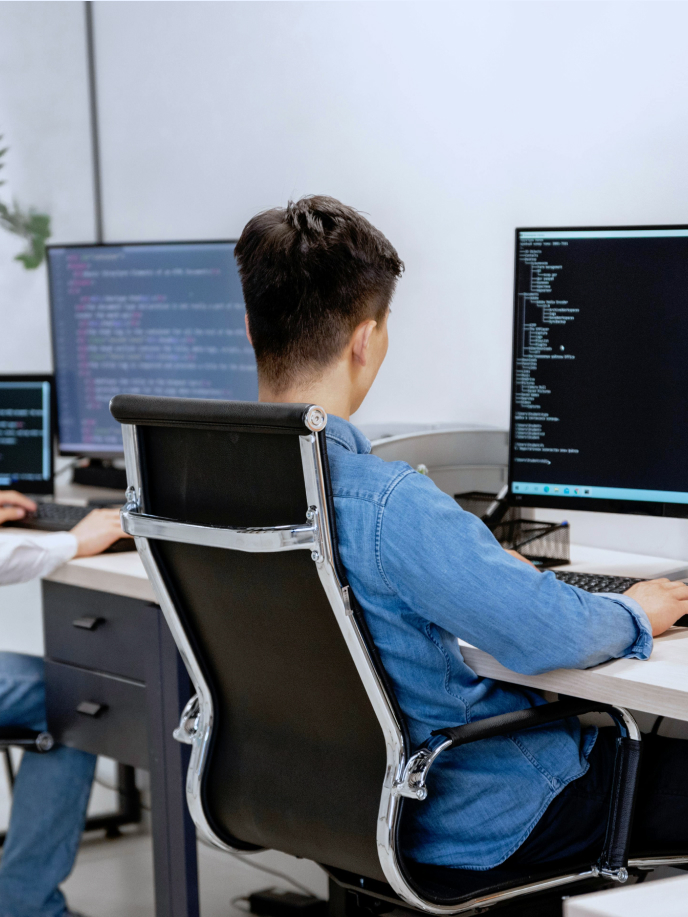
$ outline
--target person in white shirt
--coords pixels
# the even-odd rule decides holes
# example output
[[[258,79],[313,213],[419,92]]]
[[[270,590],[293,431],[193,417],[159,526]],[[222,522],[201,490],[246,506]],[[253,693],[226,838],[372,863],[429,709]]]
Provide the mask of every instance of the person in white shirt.
[[[25,754],[15,781],[11,819],[0,862],[0,917],[68,917],[71,913],[58,886],[71,872],[83,829],[96,760],[95,756],[59,745],[46,754]],[[123,535],[117,509],[99,509],[93,511],[69,532],[44,534],[14,529],[0,532],[0,585],[16,584],[48,575],[59,566],[75,557],[95,555],[103,551]],[[19,727],[42,731],[47,729],[45,717],[45,690],[42,658],[0,651],[0,728]],[[0,524],[21,519],[36,507],[25,495],[10,491],[0,491]]]

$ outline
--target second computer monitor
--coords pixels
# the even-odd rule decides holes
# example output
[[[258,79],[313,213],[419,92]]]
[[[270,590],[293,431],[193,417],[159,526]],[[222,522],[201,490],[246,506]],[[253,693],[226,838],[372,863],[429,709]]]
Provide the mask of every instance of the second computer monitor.
[[[50,298],[58,414],[59,445],[62,453],[96,456],[118,455],[122,452],[121,430],[109,413],[109,401],[117,393],[237,400],[257,400],[257,377],[254,353],[246,335],[242,290],[234,256],[235,242],[208,242],[74,246],[50,246],[48,253]]]
[[[651,227],[517,230],[511,445],[509,483],[512,500],[523,505],[679,516],[688,514],[688,227]]]
[[[9,489],[32,494],[51,494],[53,490],[53,378],[49,375],[1,375],[0,380],[0,491]]]

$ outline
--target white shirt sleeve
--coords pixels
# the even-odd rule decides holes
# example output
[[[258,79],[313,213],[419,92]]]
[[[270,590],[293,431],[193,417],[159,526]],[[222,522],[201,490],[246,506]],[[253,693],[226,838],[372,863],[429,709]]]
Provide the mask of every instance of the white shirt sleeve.
[[[17,584],[48,575],[59,566],[73,558],[76,553],[78,545],[75,536],[68,532],[34,535],[26,533],[2,532],[0,536],[0,585]]]

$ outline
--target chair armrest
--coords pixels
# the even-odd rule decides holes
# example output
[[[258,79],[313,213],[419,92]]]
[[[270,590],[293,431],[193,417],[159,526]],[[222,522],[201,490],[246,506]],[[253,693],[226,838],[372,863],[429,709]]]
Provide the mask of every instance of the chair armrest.
[[[622,708],[607,704],[573,698],[564,698],[559,701],[492,717],[464,725],[433,730],[432,737],[442,736],[446,739],[435,748],[423,747],[410,758],[404,770],[403,778],[394,786],[398,795],[423,800],[427,797],[426,779],[432,764],[443,751],[477,741],[550,724],[568,718],[592,712],[603,712],[613,719],[619,733],[615,762],[609,813],[604,848],[595,867],[600,874],[624,883],[627,878],[628,849],[634,808],[641,747],[639,730],[632,716]]]
[[[435,730],[431,733],[432,737],[441,735],[449,739],[449,743],[443,743],[443,750],[471,743],[476,741],[549,724],[567,718],[593,712],[610,713],[613,708],[606,704],[572,698],[568,698],[551,703],[499,715],[463,725]]]

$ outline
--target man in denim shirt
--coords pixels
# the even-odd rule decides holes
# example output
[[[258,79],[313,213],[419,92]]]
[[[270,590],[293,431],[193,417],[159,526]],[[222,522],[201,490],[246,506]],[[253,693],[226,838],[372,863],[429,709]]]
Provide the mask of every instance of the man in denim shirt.
[[[388,308],[403,265],[391,244],[362,215],[330,198],[312,197],[259,215],[248,223],[236,248],[247,310],[247,327],[257,358],[261,401],[319,403],[328,413],[327,436],[341,558],[408,723],[413,747],[425,744],[434,728],[461,724],[543,703],[536,692],[477,676],[464,661],[456,637],[487,651],[509,669],[525,673],[592,666],[616,657],[648,659],[653,639],[688,611],[688,586],[663,580],[636,584],[624,596],[591,594],[565,584],[502,549],[484,524],[404,462],[388,463],[370,454],[370,443],[349,421],[369,390],[386,353]],[[613,731],[584,728],[577,719],[468,745],[442,756],[432,770],[427,802],[410,806],[404,852],[420,862],[479,870],[489,869],[513,857],[524,863],[544,862],[600,847],[606,819],[614,750]],[[682,784],[688,760],[683,742],[666,739],[642,770],[638,843],[666,846],[672,839],[658,814],[668,786],[672,817],[679,807],[683,843],[688,843],[688,798]]]

